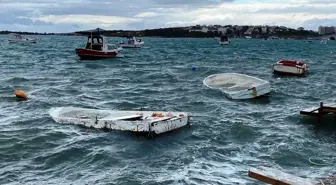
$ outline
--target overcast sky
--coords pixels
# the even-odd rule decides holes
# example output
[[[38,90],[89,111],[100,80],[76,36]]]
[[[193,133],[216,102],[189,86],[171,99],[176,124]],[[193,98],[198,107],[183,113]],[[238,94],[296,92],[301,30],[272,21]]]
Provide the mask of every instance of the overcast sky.
[[[87,29],[91,29],[99,27],[105,29],[133,29],[137,30],[154,28],[180,26],[186,26],[200,24],[218,24],[225,25],[229,24],[246,25],[283,25],[289,27],[296,28],[302,26],[307,29],[317,30],[319,25],[336,25],[336,0],[0,0],[0,30],[50,32],[70,32]]]

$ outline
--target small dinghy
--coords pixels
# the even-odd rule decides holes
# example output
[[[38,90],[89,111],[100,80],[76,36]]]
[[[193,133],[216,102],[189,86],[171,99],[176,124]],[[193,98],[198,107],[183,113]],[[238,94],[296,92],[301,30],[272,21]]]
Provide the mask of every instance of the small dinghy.
[[[187,113],[181,112],[141,111],[123,111],[105,110],[91,109],[72,107],[57,107],[50,109],[49,113],[53,120],[58,123],[67,124],[81,125],[87,127],[93,128],[115,130],[136,132],[138,133],[161,134],[165,132],[171,131],[176,129],[187,125],[189,121],[189,117]]]
[[[226,36],[221,36],[220,39],[219,44],[222,45],[229,45],[230,43],[229,38],[228,40],[228,36],[224,35]]]
[[[270,92],[270,83],[267,81],[254,77],[243,74],[233,73],[223,73],[221,74],[217,74],[211,75],[204,79],[203,82],[204,85],[212,89],[218,89],[222,91],[226,96],[232,99],[248,99],[255,98],[259,96],[264,95]]]
[[[280,60],[282,61],[278,61],[275,65],[274,63],[273,66],[274,72],[290,74],[297,75],[301,75],[305,74],[308,70],[308,65],[301,61],[291,60]]]
[[[122,41],[121,41],[119,45],[121,46],[119,47],[126,48],[140,48],[144,45],[144,41],[140,40],[142,39],[137,39],[133,36],[134,37],[128,37],[128,39],[127,43],[126,43]]]

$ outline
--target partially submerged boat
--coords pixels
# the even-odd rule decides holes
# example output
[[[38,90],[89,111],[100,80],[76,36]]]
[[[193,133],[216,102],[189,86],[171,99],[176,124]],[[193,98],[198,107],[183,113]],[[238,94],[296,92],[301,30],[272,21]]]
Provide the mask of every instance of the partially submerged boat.
[[[72,107],[58,107],[50,109],[49,113],[53,120],[59,123],[66,124],[82,125],[82,126],[101,129],[117,130],[122,131],[129,131],[138,133],[159,134],[170,131],[174,130],[187,125],[189,121],[189,117],[187,113],[181,112],[173,112],[151,111],[125,111],[105,110],[91,109]]]
[[[271,88],[270,89],[270,84],[268,81],[264,80],[258,78],[243,74],[235,73],[220,73],[222,74],[217,74],[211,75],[204,79],[203,82],[204,85],[212,89],[218,89],[222,91],[228,98],[235,99],[249,99],[258,97],[266,94],[270,92]]]
[[[106,37],[102,35],[98,34],[89,34],[87,37],[87,41],[85,47],[83,48],[76,48],[76,53],[80,58],[81,59],[97,59],[112,58],[116,57],[121,54],[122,48],[115,46],[117,45],[112,44],[108,44]]]
[[[221,36],[220,39],[219,44],[222,45],[226,45],[230,44],[230,41],[228,40],[228,36],[224,35],[225,36]]]
[[[144,43],[145,42],[140,39],[136,39],[133,35],[133,37],[128,37],[128,41],[126,43],[122,41],[121,41],[119,45],[121,46],[119,47],[126,48],[141,48],[143,45]]]
[[[301,61],[291,60],[281,60],[274,64],[273,63],[273,68],[274,72],[279,73],[288,74],[297,75],[301,75],[305,74],[308,70],[308,65]]]
[[[8,42],[11,43],[37,43],[37,39],[36,38],[32,38],[24,36],[19,34],[14,33],[10,33],[8,34],[14,37],[14,38],[9,39]]]

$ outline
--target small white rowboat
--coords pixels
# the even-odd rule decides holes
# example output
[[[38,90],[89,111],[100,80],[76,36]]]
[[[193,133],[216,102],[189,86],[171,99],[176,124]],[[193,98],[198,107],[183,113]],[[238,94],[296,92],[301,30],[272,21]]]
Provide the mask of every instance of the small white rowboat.
[[[67,124],[81,125],[87,127],[93,128],[114,130],[127,131],[142,133],[150,133],[161,134],[165,132],[171,131],[176,129],[187,125],[189,121],[189,117],[187,113],[181,112],[141,111],[123,111],[105,110],[91,109],[72,107],[58,107],[50,109],[49,113],[53,120],[58,123]]]
[[[206,78],[203,80],[203,84],[208,87],[214,89],[218,89],[222,91],[228,98],[235,99],[246,99],[255,98],[259,96],[264,95],[270,92],[270,84],[268,81],[264,80],[254,77],[243,74],[233,73],[223,73],[221,74],[217,74],[211,75]]]

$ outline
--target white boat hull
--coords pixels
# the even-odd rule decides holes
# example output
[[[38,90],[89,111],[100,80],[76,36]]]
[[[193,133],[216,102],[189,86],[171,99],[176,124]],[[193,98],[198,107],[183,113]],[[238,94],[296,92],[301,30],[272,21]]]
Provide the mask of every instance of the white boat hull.
[[[227,41],[223,41],[225,42],[219,42],[220,45],[229,45],[229,42]]]
[[[287,66],[279,64],[274,64],[273,67],[274,72],[283,73],[298,75],[303,75],[307,70],[308,72],[308,68],[306,64],[301,67],[302,66]]]
[[[258,97],[267,94],[271,91],[270,83],[267,81],[254,77],[242,74],[234,73],[222,73],[224,74],[219,74],[211,75],[204,79],[203,82],[204,85],[212,89],[218,89],[222,91],[228,98],[233,99],[249,99]]]
[[[142,46],[142,44],[120,44],[120,47],[125,48],[141,48]]]
[[[188,114],[183,112],[179,113],[175,112],[143,111],[122,111],[104,110],[90,109],[71,107],[59,107],[50,109],[49,113],[53,120],[58,123],[79,125],[92,128],[135,132],[139,133],[144,132],[159,134],[177,129],[187,125],[189,120]],[[153,113],[162,113],[161,117],[155,116],[153,118]]]
[[[38,41],[34,40],[8,40],[9,43],[35,43]]]

